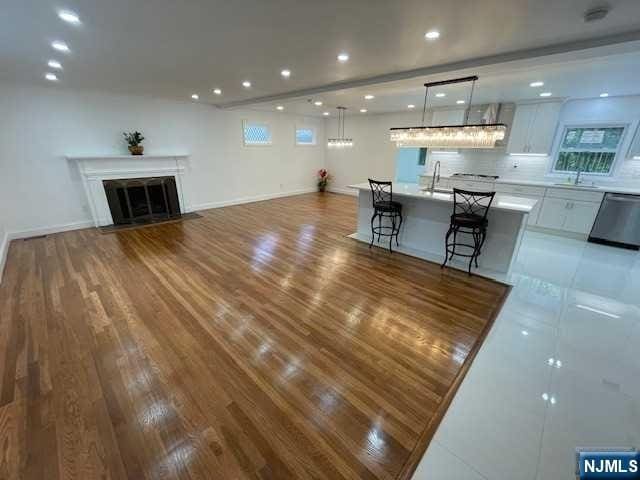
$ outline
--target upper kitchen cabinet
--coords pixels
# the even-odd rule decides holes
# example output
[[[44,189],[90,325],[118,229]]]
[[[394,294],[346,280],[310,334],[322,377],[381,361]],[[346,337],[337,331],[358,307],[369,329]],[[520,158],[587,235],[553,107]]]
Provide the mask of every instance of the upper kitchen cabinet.
[[[634,135],[634,137],[630,146],[627,154],[627,158],[640,159],[640,122]]]
[[[523,154],[542,154],[549,155],[559,118],[562,102],[540,102],[542,103],[521,104],[517,106],[513,123],[510,134],[507,150],[508,153]]]

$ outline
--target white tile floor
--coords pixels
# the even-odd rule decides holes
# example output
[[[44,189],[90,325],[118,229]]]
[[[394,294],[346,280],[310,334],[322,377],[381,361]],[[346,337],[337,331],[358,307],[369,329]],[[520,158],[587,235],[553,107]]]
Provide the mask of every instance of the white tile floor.
[[[414,480],[575,480],[575,446],[640,446],[640,253],[527,231],[511,279],[514,287],[494,326],[458,392],[414,476]]]

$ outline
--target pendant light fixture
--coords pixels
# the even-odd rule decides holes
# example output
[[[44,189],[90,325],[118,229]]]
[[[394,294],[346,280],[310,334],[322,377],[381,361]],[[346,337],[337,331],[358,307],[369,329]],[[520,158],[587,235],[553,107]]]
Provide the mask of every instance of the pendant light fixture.
[[[346,107],[339,106],[337,107],[338,113],[338,134],[336,138],[329,138],[327,141],[327,146],[331,148],[348,148],[353,146],[353,140],[350,138],[346,138],[344,133],[345,119],[345,115]]]
[[[496,147],[496,142],[505,139],[506,125],[502,123],[480,124],[467,124],[472,101],[475,84],[479,77],[475,76],[436,82],[425,83],[425,94],[422,118],[422,126],[390,128],[390,140],[396,143],[397,147],[448,148],[474,148],[487,149]],[[429,88],[431,87],[468,82],[472,83],[468,104],[463,125],[425,126],[425,118]]]

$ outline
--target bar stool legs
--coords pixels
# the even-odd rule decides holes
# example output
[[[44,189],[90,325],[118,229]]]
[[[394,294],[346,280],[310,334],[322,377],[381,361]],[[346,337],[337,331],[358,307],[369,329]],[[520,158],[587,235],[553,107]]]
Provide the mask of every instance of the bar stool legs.
[[[457,235],[463,227],[455,225],[451,225],[445,237],[445,256],[444,261],[441,265],[441,269],[445,267],[449,260],[453,259],[454,255],[469,257],[468,270],[470,276],[473,264],[478,269],[478,258],[481,254],[482,248],[486,239],[486,228],[476,228],[472,227],[469,229],[461,232],[472,236],[473,244],[462,243],[458,243],[457,239]],[[470,254],[458,253],[456,251],[456,246],[465,247],[472,250]],[[451,235],[453,235],[453,241],[450,242]]]
[[[389,237],[389,251],[393,254],[393,248],[392,248],[394,237],[396,245],[399,246],[398,236],[403,222],[403,216],[399,211],[385,212],[375,211],[371,219],[371,239],[369,247],[370,249],[372,247],[377,235],[377,243],[379,243],[381,237]],[[388,218],[390,222],[390,225],[383,225],[383,217]],[[378,227],[374,226],[376,217],[378,220]]]

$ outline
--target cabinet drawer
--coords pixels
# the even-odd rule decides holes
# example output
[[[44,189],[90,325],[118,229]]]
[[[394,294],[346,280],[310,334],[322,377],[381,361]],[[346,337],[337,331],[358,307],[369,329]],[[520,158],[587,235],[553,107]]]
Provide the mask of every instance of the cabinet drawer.
[[[572,200],[601,203],[603,196],[603,192],[595,191],[576,190],[564,188],[547,188],[545,197],[558,198]]]
[[[497,192],[502,193],[507,193],[525,195],[529,195],[537,197],[540,196],[540,197],[544,196],[545,192],[545,187],[530,186],[524,185],[510,184],[506,184],[496,183],[495,187]]]

